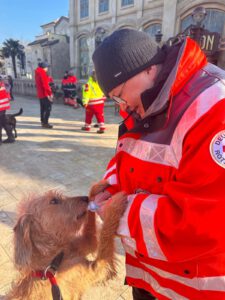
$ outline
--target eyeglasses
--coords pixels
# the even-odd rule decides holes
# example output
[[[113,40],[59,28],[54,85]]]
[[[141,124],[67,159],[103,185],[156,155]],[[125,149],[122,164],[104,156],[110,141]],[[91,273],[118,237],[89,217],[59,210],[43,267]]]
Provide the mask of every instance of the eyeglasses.
[[[121,90],[118,96],[112,96],[111,98],[118,104],[126,104],[127,103],[126,100],[122,99],[121,96],[123,92],[123,90],[125,86],[126,82],[124,82],[121,88]]]

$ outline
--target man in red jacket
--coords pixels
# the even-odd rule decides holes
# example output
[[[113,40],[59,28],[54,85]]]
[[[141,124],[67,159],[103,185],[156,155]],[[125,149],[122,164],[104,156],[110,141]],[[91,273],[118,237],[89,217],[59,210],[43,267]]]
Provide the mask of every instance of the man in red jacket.
[[[49,76],[47,75],[48,67],[47,63],[43,62],[38,64],[38,68],[35,71],[35,79],[37,94],[38,99],[39,97],[40,103],[40,111],[41,121],[42,127],[47,128],[53,128],[53,126],[48,122],[52,106],[53,98],[53,96],[51,88],[49,84]]]
[[[117,232],[121,236],[126,255],[126,283],[133,287],[133,299],[186,300],[225,300],[225,240],[224,236],[225,220],[225,198],[223,186],[225,181],[225,71],[209,63],[198,45],[188,37],[170,47],[164,46],[160,49],[150,37],[143,32],[127,29],[115,31],[94,51],[93,58],[98,81],[105,95],[115,100],[130,117],[120,127],[116,153],[110,162],[104,177],[109,182],[109,187],[97,196],[95,200],[103,216],[112,195],[120,191],[126,191],[128,205]]]

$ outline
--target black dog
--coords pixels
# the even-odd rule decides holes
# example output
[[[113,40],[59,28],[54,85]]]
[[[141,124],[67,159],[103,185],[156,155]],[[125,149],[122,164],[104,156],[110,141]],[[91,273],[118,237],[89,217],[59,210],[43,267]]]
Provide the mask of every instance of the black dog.
[[[5,116],[5,120],[6,124],[10,126],[12,130],[13,132],[14,130],[14,137],[17,138],[16,123],[16,116],[18,116],[22,114],[23,113],[23,109],[21,108],[18,113],[12,114],[6,114]]]

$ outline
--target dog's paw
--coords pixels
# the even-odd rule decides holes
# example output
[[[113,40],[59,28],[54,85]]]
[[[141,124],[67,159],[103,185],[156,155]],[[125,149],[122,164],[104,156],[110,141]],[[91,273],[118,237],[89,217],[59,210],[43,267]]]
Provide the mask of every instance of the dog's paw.
[[[108,202],[105,208],[104,215],[104,220],[109,222],[109,220],[115,224],[119,224],[119,221],[126,209],[127,205],[127,194],[124,192],[120,192],[113,195],[113,196]]]
[[[127,194],[124,192],[119,192],[112,196],[108,205],[107,210],[114,212],[121,217],[123,214],[126,208],[127,204]]]

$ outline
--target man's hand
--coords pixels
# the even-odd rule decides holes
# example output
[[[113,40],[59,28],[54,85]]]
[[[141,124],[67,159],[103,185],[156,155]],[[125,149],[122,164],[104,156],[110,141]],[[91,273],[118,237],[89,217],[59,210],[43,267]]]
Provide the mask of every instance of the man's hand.
[[[102,192],[101,192],[95,196],[94,201],[95,204],[99,207],[97,211],[97,212],[102,219],[104,218],[104,213],[106,205],[109,200],[109,199],[113,199],[111,198],[111,194],[106,190]]]
[[[89,199],[93,201],[96,195],[97,195],[102,192],[104,192],[106,188],[110,186],[110,184],[105,180],[101,180],[98,182],[93,184],[90,189],[89,194]]]
[[[93,200],[95,204],[99,206],[98,213],[100,216],[101,218],[103,215],[104,207],[107,201],[111,196],[111,195],[106,189],[109,185],[109,184],[106,180],[102,180],[92,186],[89,193],[89,198],[92,202]]]
[[[110,198],[108,200],[105,205],[103,215],[103,216],[105,222],[105,218],[112,218],[112,214],[113,215],[114,223],[115,221],[117,222],[117,226],[118,228],[120,218],[121,218],[124,213],[128,203],[127,194],[123,191],[122,191],[115,194]],[[115,220],[117,219],[117,221]]]
[[[53,102],[53,95],[49,96],[48,95],[48,100],[51,102]]]

